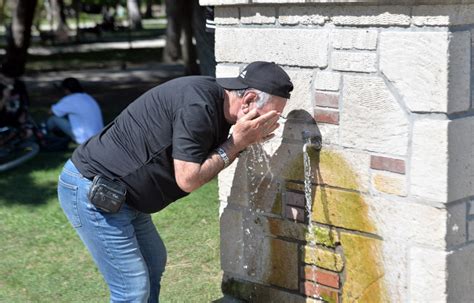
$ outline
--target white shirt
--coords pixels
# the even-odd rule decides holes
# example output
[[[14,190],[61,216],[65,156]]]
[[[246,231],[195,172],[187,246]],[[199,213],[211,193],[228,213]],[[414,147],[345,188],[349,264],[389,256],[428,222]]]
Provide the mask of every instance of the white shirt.
[[[68,119],[71,125],[72,132],[74,136],[75,142],[81,144],[103,129],[103,121],[100,108],[94,98],[85,93],[73,93],[64,97],[57,103],[53,105],[51,109],[53,114],[59,117],[67,116]]]

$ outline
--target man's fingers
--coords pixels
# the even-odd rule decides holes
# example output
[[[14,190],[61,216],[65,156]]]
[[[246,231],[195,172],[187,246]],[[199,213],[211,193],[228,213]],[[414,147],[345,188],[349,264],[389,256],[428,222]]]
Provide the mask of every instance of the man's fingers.
[[[257,111],[258,110],[254,109],[248,112],[248,113],[241,117],[241,120],[247,121],[252,120],[258,115]]]
[[[271,120],[274,119],[278,120],[279,115],[277,111],[272,110],[254,119],[254,121],[259,124],[268,123],[266,124],[271,123]]]

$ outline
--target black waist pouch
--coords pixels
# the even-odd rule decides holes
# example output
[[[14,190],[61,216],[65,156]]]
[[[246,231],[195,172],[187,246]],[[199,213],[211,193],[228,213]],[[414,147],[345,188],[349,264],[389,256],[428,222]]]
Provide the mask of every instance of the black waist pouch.
[[[94,177],[88,196],[88,197],[92,204],[102,211],[110,213],[114,213],[118,212],[125,201],[126,197],[126,186],[119,181],[109,179],[104,176],[98,175]]]

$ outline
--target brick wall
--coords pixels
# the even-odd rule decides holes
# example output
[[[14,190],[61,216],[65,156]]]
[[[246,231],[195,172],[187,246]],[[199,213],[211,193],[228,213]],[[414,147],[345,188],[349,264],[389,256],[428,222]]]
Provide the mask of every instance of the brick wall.
[[[224,272],[223,293],[252,302],[310,302],[322,299],[329,302],[382,302],[468,302],[474,295],[474,242],[474,154],[474,114],[471,98],[471,34],[474,28],[474,5],[474,1],[436,1],[439,5],[424,5],[419,1],[412,1],[413,5],[396,5],[397,1],[379,1],[376,5],[299,3],[304,1],[201,0],[201,4],[215,4],[217,76],[235,76],[247,63],[257,60],[273,61],[283,66],[294,82],[295,89],[284,113],[288,118],[272,141],[251,147],[219,177],[219,197],[221,201],[221,261]],[[322,131],[324,144],[321,153],[311,153],[313,197],[311,214],[305,209],[302,142],[301,131],[316,129]],[[311,217],[312,228],[307,227]]]

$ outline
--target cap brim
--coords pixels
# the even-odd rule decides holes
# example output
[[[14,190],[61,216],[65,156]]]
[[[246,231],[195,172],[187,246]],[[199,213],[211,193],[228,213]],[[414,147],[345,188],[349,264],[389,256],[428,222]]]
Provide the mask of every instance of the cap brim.
[[[245,89],[249,88],[249,86],[243,82],[240,78],[217,78],[216,80],[218,84],[222,87],[226,89],[236,90]]]

